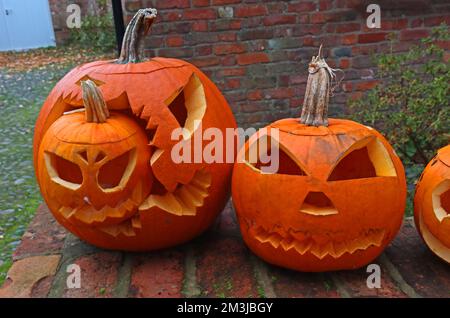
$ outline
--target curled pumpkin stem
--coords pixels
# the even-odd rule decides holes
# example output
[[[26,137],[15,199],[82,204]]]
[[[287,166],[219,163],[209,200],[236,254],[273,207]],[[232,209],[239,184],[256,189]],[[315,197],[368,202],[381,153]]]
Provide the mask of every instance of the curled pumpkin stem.
[[[157,14],[157,10],[152,8],[148,8],[144,9],[140,9],[133,17],[127,27],[125,32],[121,50],[120,56],[116,62],[122,64],[131,63],[137,63],[141,61],[141,57],[143,52],[143,38],[148,34],[153,23],[156,18]]]
[[[102,123],[106,122],[110,114],[102,94],[101,92],[94,82],[90,80],[82,81],[81,84],[83,100],[85,108],[85,114],[86,122],[91,123]]]
[[[335,72],[343,70],[330,68],[322,56],[322,45],[320,45],[318,56],[313,56],[308,68],[309,73],[308,77],[306,90],[300,121],[303,124],[311,126],[328,126],[328,110],[329,98],[330,96],[343,78],[340,79],[338,83],[334,86],[331,85],[336,80],[336,76]]]

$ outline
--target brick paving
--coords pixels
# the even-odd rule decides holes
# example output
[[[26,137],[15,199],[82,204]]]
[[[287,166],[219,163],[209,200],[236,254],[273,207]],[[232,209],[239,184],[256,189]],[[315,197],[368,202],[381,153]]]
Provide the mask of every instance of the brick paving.
[[[125,253],[101,250],[86,244],[67,232],[56,223],[45,205],[41,205],[13,257],[14,263],[8,274],[8,278],[0,289],[0,297],[253,297],[446,297],[450,297],[450,267],[433,255],[422,242],[415,229],[411,218],[406,218],[398,236],[380,257],[375,262],[381,266],[381,288],[369,289],[366,284],[367,275],[365,267],[359,270],[323,273],[300,273],[269,265],[254,256],[243,244],[230,202],[212,227],[201,236],[187,244],[166,250],[148,253]],[[66,270],[71,263],[81,267],[81,287],[73,289],[67,288],[67,280],[70,274]]]

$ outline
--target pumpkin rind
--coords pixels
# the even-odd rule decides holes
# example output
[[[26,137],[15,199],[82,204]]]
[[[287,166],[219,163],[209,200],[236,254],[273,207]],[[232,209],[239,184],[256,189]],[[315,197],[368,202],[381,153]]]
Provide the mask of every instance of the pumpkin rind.
[[[440,149],[435,157],[425,168],[416,186],[416,190],[414,198],[414,217],[417,229],[422,238],[431,251],[446,262],[450,264],[450,145]]]
[[[52,124],[66,112],[78,109],[83,106],[80,83],[90,79],[99,86],[109,110],[127,114],[134,118],[147,133],[147,146],[152,154],[148,164],[152,177],[158,185],[153,187],[162,189],[166,194],[150,193],[139,210],[141,215],[140,232],[134,237],[124,237],[120,233],[116,239],[107,234],[89,233],[96,239],[89,242],[101,247],[126,250],[152,250],[171,246],[185,242],[198,235],[209,227],[228,200],[232,169],[232,163],[174,163],[171,157],[171,150],[178,141],[170,139],[173,130],[182,127],[170,107],[170,103],[179,95],[187,96],[186,100],[191,96],[202,99],[201,103],[206,105],[204,112],[192,111],[191,123],[195,118],[201,121],[201,132],[211,127],[217,128],[225,134],[225,128],[236,128],[234,117],[224,97],[208,77],[192,64],[176,59],[157,57],[147,60],[138,59],[125,58],[125,62],[116,60],[92,62],[75,68],[59,81],[49,95],[42,108],[36,123],[34,139],[34,165],[38,180],[43,169],[38,158],[38,152],[44,136]],[[196,198],[187,208],[182,198],[191,194]],[[79,232],[78,228],[65,224],[73,232]],[[145,35],[145,28],[138,28],[141,35]],[[197,183],[201,184],[198,189],[193,189]],[[160,195],[165,197],[151,197],[151,195]],[[202,148],[208,143],[204,142]]]
[[[250,139],[240,151],[233,171],[232,184],[232,196],[244,241],[254,253],[270,263],[299,271],[316,272],[358,268],[367,264],[377,257],[400,229],[406,202],[406,182],[402,163],[388,142],[376,130],[349,120],[327,119],[328,97],[334,70],[329,68],[320,54],[310,62],[323,70],[310,70],[309,83],[301,117],[280,120],[268,126]],[[264,173],[261,162],[250,162],[250,154],[260,140],[270,140],[270,146],[279,149],[280,159],[278,171],[271,173]]]

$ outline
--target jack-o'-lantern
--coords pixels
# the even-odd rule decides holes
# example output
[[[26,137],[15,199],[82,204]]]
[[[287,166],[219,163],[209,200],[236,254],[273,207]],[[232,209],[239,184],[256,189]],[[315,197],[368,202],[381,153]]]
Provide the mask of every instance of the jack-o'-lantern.
[[[66,112],[72,111],[83,107],[82,93],[80,86],[81,81],[91,80],[101,89],[108,109],[130,116],[145,130],[151,157],[148,163],[153,182],[152,189],[139,208],[142,221],[147,223],[146,232],[153,234],[147,234],[146,241],[142,238],[123,237],[119,234],[104,238],[99,246],[130,250],[148,250],[166,247],[184,242],[203,232],[214,220],[229,198],[229,190],[232,168],[232,163],[220,162],[207,163],[203,160],[178,162],[172,159],[172,150],[181,141],[192,144],[192,153],[200,153],[210,141],[200,138],[200,142],[194,142],[197,132],[201,137],[208,128],[215,128],[225,133],[226,128],[235,128],[236,124],[231,111],[224,97],[207,76],[190,63],[176,59],[157,57],[146,60],[142,58],[143,37],[148,33],[156,17],[156,9],[142,9],[137,12],[128,25],[124,39],[120,58],[116,60],[89,63],[75,68],[59,81],[44,103],[36,123],[34,141],[34,165],[37,172],[42,169],[37,154],[44,135],[52,124]],[[173,139],[172,132],[182,129],[182,136]]]
[[[435,254],[448,263],[450,263],[450,144],[438,151],[437,155],[427,166],[422,174],[416,187],[416,191],[414,199],[414,214],[416,226],[425,243]]]
[[[373,129],[349,120],[326,118],[331,82],[335,75],[334,70],[328,66],[320,54],[313,58],[309,66],[309,74],[301,119],[284,119],[275,122],[251,137],[240,151],[233,171],[232,196],[244,241],[254,253],[270,263],[295,270],[312,272],[359,268],[376,258],[397,233],[402,222],[406,197],[406,184],[404,170],[400,160],[384,137]]]

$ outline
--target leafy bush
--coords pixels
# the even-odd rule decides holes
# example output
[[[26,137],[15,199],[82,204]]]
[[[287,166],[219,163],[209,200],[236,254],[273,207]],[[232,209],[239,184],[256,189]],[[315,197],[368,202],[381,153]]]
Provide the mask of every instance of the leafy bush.
[[[420,44],[412,48],[408,52],[399,54],[383,54],[377,57],[378,75],[381,81],[379,85],[369,92],[365,98],[351,101],[349,105],[354,119],[371,125],[382,131],[390,141],[405,164],[410,165],[418,164],[422,166],[431,160],[437,149],[447,144],[449,139],[450,117],[450,96],[449,92],[450,72],[449,63],[444,60],[445,51],[437,45],[437,41],[446,41],[450,39],[449,31],[445,24],[433,29],[431,36],[423,39]]]
[[[71,29],[69,41],[72,44],[87,48],[91,48],[98,51],[104,51],[102,52],[110,51],[116,46],[116,42],[114,24],[112,14],[108,8],[106,0],[97,0],[98,11],[97,14],[90,14],[81,18],[81,28],[75,28]]]

